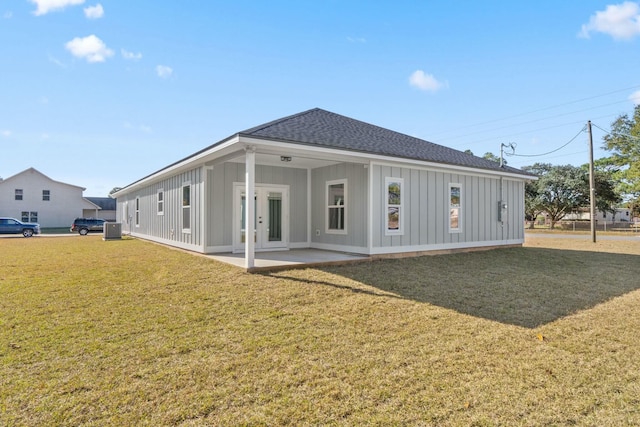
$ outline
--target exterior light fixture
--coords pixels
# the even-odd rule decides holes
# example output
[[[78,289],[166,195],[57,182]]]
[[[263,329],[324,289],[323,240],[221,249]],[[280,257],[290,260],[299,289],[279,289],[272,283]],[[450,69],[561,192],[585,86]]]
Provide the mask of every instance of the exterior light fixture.
[[[286,162],[290,162],[292,159],[292,157],[288,156],[281,156],[280,159],[281,161]]]

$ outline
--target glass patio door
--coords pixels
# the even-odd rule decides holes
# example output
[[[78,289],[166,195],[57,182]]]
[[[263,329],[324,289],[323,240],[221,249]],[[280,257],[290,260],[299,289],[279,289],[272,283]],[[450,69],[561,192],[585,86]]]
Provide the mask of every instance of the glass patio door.
[[[237,198],[236,223],[240,226],[237,234],[238,238],[234,239],[234,251],[243,251],[247,236],[253,234],[256,250],[275,248],[287,248],[286,234],[285,213],[288,208],[287,204],[286,189],[274,187],[256,187],[254,198],[255,210],[255,215],[253,227],[253,233],[247,231],[246,218],[247,197],[243,187],[239,185],[236,190]]]

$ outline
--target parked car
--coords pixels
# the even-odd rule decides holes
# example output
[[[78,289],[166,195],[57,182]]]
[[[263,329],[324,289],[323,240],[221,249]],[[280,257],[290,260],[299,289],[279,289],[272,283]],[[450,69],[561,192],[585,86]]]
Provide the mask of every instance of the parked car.
[[[0,234],[21,234],[25,237],[30,237],[36,234],[40,234],[40,225],[37,223],[25,223],[14,218],[2,217],[0,219]]]
[[[81,235],[86,235],[90,232],[103,232],[104,228],[104,223],[107,221],[103,219],[89,218],[76,218],[71,225],[70,232],[74,232],[76,231]]]

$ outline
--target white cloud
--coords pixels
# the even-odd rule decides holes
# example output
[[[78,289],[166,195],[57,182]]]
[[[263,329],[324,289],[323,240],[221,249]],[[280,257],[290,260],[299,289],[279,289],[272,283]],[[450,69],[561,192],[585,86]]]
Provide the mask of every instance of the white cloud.
[[[635,36],[640,34],[640,4],[630,1],[626,1],[616,5],[608,5],[604,11],[598,11],[590,17],[589,23],[583,25],[578,36],[584,38],[589,38],[591,32],[598,32],[607,34],[617,40],[630,40]]]
[[[424,70],[417,70],[413,72],[409,78],[410,85],[424,91],[428,91],[435,92],[445,87],[448,87],[448,83],[438,81],[434,76],[430,74],[425,74]]]
[[[140,125],[135,126],[126,120],[123,124],[123,125],[125,129],[137,130],[146,133],[152,133],[152,129],[150,126],[142,124]]]
[[[86,59],[88,63],[103,62],[109,57],[113,56],[114,52],[105,45],[103,41],[94,35],[92,35],[82,38],[77,37],[65,44],[66,49],[70,51],[75,57]]]
[[[11,11],[7,11],[3,13],[3,18],[5,19],[9,19],[13,17],[13,13]]]
[[[630,95],[629,98],[635,105],[640,105],[640,90],[638,90]]]
[[[142,58],[142,54],[140,53],[136,53],[130,52],[124,49],[121,49],[121,54],[124,59],[137,61],[141,59]]]
[[[13,133],[9,130],[2,130],[1,132],[2,136],[7,138],[11,136],[12,134]]]
[[[89,19],[98,19],[104,16],[104,10],[101,4],[98,3],[97,5],[88,7],[83,9],[84,11],[85,17]]]
[[[362,37],[347,37],[347,40],[352,43],[366,43],[366,39]]]
[[[170,67],[162,65],[158,65],[156,68],[157,75],[162,78],[167,78],[171,77],[173,73],[173,69]]]
[[[63,63],[59,60],[51,55],[48,56],[49,61],[62,68],[67,68],[66,64]]]
[[[37,5],[37,10],[32,13],[37,16],[44,15],[52,11],[61,10],[69,6],[83,4],[85,0],[29,0],[33,3]]]

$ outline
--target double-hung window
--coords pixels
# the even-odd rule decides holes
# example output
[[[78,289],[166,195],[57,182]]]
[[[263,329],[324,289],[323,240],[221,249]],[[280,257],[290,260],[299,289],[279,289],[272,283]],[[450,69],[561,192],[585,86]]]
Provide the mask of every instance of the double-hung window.
[[[403,217],[404,213],[403,202],[403,179],[401,178],[385,177],[385,204],[386,222],[385,235],[399,235],[404,233],[404,222]]]
[[[24,222],[38,222],[38,212],[28,211],[22,211],[21,214],[21,220]]]
[[[346,212],[347,206],[346,202],[347,196],[347,179],[342,180],[328,181],[326,184],[326,203],[327,207],[326,226],[326,232],[333,234],[347,234],[347,229],[346,219],[347,217]]]
[[[42,200],[45,201],[50,201],[50,190],[42,190]]]
[[[157,193],[157,214],[160,215],[164,215],[164,193],[163,189],[159,189]]]
[[[140,226],[140,198],[138,197],[136,197],[135,202],[135,226],[138,227]]]
[[[461,184],[449,184],[449,232],[462,232],[461,223],[462,216],[461,195]]]
[[[190,181],[182,185],[182,231],[188,233],[192,230],[190,225],[191,221],[191,186]]]
[[[15,189],[15,200],[23,200],[23,189]]]

